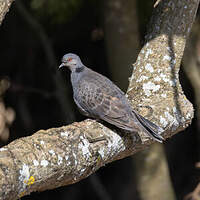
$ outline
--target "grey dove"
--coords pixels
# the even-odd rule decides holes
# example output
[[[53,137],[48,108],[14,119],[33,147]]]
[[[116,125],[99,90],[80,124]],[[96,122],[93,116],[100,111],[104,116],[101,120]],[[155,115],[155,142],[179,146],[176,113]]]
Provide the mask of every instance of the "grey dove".
[[[71,70],[71,81],[73,89],[73,98],[79,109],[84,115],[97,119],[103,120],[121,129],[131,132],[143,132],[153,139],[159,142],[161,142],[165,139],[160,135],[164,130],[135,112],[125,95],[114,83],[104,76],[94,71],[83,65],[80,59],[77,55],[70,53],[64,55],[62,59],[62,63],[59,68],[66,66]]]

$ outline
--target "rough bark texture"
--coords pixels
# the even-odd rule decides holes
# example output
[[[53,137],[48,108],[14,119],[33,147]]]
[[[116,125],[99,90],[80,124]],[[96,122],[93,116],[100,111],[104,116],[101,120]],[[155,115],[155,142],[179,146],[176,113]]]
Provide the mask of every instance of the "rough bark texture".
[[[174,1],[166,0],[160,2],[154,11],[146,37],[146,42],[141,51],[134,66],[132,77],[130,78],[130,82],[128,90],[128,98],[133,102],[133,107],[137,107],[138,105],[149,106],[153,109],[153,116],[149,118],[151,120],[162,127],[168,129],[171,133],[167,132],[168,136],[173,135],[173,133],[184,129],[193,116],[193,108],[191,103],[187,99],[184,94],[179,81],[178,75],[180,64],[183,54],[187,37],[191,29],[191,28],[199,2],[198,0],[194,0],[189,2],[186,0],[180,0]],[[141,109],[141,115],[143,112]]]
[[[29,137],[19,139],[0,149],[0,195],[1,199],[15,199],[28,194],[33,191],[41,191],[55,188],[60,186],[74,183],[88,176],[102,166],[111,161],[122,158],[135,152],[143,146],[134,146],[133,143],[140,143],[140,140],[138,136],[134,136],[120,137],[117,133],[94,121],[90,120],[87,120],[82,122],[59,128],[54,128],[47,130],[41,130]],[[94,141],[99,139],[99,143]]]
[[[7,12],[8,12],[11,5],[14,0],[0,0],[0,25],[1,25],[4,18]]]
[[[40,191],[50,189],[80,181],[107,163],[131,155],[154,142],[144,137],[140,138],[137,134],[122,134],[123,137],[106,127],[92,120],[87,120],[82,122],[73,124],[65,127],[49,129],[45,131],[41,130],[29,137],[19,139],[0,149],[0,199],[15,199],[28,194],[33,191]],[[169,137],[186,127],[190,124],[193,116],[193,108],[191,104],[184,95],[178,79],[178,72],[185,45],[186,38],[191,28],[199,2],[199,0],[188,1],[184,0],[170,1],[164,0],[156,7],[150,26],[151,30],[147,36],[147,42],[144,46],[139,55],[134,70],[134,75],[130,80],[130,86],[128,92],[128,97],[133,103],[134,107],[141,105],[147,105],[151,107],[153,111],[153,117],[149,118],[154,122],[162,127],[167,129],[164,134],[165,137]]]

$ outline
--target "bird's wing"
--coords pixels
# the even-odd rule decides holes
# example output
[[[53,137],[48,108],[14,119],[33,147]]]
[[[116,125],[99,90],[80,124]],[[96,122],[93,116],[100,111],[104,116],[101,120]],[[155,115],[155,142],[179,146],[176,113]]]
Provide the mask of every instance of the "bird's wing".
[[[109,80],[104,77],[93,79],[97,76],[89,77],[87,76],[80,84],[81,89],[77,89],[78,95],[75,95],[75,101],[80,109],[87,112],[85,115],[104,120],[120,128],[133,131],[135,130],[134,126],[133,121],[130,116],[131,109],[128,107],[130,106],[123,92]]]
[[[134,124],[133,121],[133,116],[128,113],[132,110],[126,106],[129,106],[126,101],[125,103],[123,99],[118,96],[113,97],[108,95],[104,95],[104,99],[102,103],[104,109],[105,106],[105,111],[103,115],[99,116],[102,117],[100,118],[120,128],[127,130],[134,131],[138,130],[137,125],[137,121],[136,119]],[[97,109],[98,111],[98,106]]]

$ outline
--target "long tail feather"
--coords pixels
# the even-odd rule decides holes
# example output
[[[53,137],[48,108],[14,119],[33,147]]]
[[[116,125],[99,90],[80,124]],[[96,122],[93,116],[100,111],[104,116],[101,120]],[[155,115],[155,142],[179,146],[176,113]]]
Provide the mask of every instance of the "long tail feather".
[[[150,121],[146,119],[140,115],[133,111],[135,115],[138,120],[142,125],[145,132],[146,133],[153,139],[161,143],[164,141],[164,138],[159,134],[163,132],[163,129],[159,127]]]

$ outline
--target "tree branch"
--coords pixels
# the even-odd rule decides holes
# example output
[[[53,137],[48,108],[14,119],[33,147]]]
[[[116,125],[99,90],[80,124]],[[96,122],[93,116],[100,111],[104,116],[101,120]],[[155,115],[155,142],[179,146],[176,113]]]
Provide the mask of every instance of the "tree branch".
[[[130,82],[128,90],[128,98],[133,102],[133,107],[137,107],[138,105],[149,106],[153,109],[153,116],[151,120],[162,127],[168,129],[167,136],[168,137],[173,134],[182,130],[190,123],[193,116],[193,109],[192,105],[185,96],[179,81],[179,74],[180,64],[183,54],[187,37],[191,29],[195,17],[199,2],[199,0],[194,0],[189,3],[185,0],[183,1],[179,0],[175,1],[167,0],[163,0],[155,7],[146,38],[146,42],[142,49],[134,66],[132,77],[130,78]]]
[[[75,183],[88,176],[106,164],[115,160],[120,159],[133,154],[154,142],[142,135],[141,139],[137,134],[122,134],[112,130],[93,120],[87,120],[67,126],[45,130],[41,130],[31,136],[19,139],[0,149],[0,199],[15,199],[28,194],[34,191],[41,191]],[[151,21],[146,43],[142,49],[134,66],[134,74],[130,79],[130,85],[128,91],[128,97],[132,102],[135,109],[139,105],[143,106],[147,105],[152,108],[153,114],[150,119],[157,124],[166,129],[164,136],[166,138],[182,130],[190,124],[193,116],[193,109],[192,105],[185,97],[178,79],[178,73],[187,35],[189,33],[197,11],[199,0],[188,1],[186,0],[162,0],[156,7]],[[144,114],[144,108],[139,111]]]

